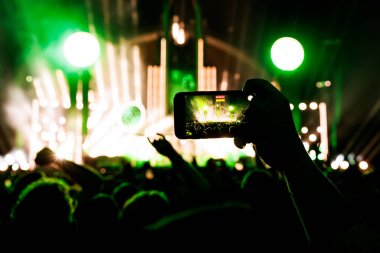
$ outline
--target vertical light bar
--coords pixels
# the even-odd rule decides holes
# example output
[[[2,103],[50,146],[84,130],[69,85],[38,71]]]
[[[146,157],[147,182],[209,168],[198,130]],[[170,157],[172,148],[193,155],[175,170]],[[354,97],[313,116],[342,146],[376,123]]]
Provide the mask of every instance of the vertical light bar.
[[[224,70],[222,74],[222,81],[220,85],[220,90],[227,90],[228,88],[228,71],[226,70]]]
[[[36,78],[33,79],[33,83],[36,93],[37,97],[41,106],[46,106],[47,104],[47,98],[46,98],[44,90],[42,89],[40,80]]]
[[[107,42],[106,44],[108,64],[109,69],[108,67],[110,81],[111,87],[112,98],[112,102],[116,105],[119,105],[120,100],[119,97],[119,91],[118,87],[116,70],[115,57],[115,51],[114,47],[111,42]]]
[[[166,115],[166,89],[167,89],[166,85],[166,81],[167,59],[166,60],[167,54],[167,45],[166,41],[163,37],[161,40],[160,50],[161,48],[160,57],[160,63],[161,65],[159,71],[160,69],[160,73],[159,92],[159,98],[161,102],[159,108],[159,116],[161,117],[165,117]]]
[[[83,84],[83,82],[84,81],[80,80],[78,82],[78,90],[76,94],[76,108],[80,110],[84,109],[83,108],[83,88],[82,90]]]
[[[202,74],[202,80],[199,86],[198,85],[199,89],[199,90],[203,91],[207,91],[208,90],[207,79],[207,67],[203,67],[201,72]]]
[[[75,144],[75,132],[73,131],[68,131],[67,134],[67,136],[65,140],[57,149],[56,154],[61,158],[69,159],[70,160],[74,161],[76,147]]]
[[[212,66],[211,69],[211,83],[212,89],[210,90],[217,90],[217,70],[215,66]]]
[[[323,102],[319,104],[319,113],[320,119],[321,133],[321,143],[320,143],[322,158],[325,161],[327,161],[328,149],[328,134],[327,115],[327,108],[326,103]]]
[[[81,114],[77,114],[76,116],[75,129],[75,144],[74,149],[75,151],[73,159],[75,163],[81,164],[82,162],[82,146],[83,142],[82,129],[82,118]]]
[[[57,106],[58,105],[58,101],[55,89],[53,80],[49,72],[46,68],[42,68],[41,73],[42,83],[41,83],[44,88],[44,89],[49,97],[48,96],[48,101],[50,101],[53,106]]]
[[[205,90],[211,91],[211,68],[208,66],[204,68],[205,74]]]
[[[198,90],[204,90],[204,71],[203,67],[204,61],[204,46],[203,39],[198,39],[198,53],[197,51],[198,57]]]
[[[37,132],[39,132],[38,126],[39,114],[39,102],[37,99],[33,99],[32,103],[31,114],[31,126],[32,132],[30,137],[29,148],[29,153],[28,158],[30,166],[33,167],[34,165],[34,159],[36,154],[39,150],[37,149],[39,148],[37,136]]]
[[[102,66],[100,63],[96,63],[95,66],[95,79],[97,87],[97,92],[99,100],[99,103],[104,106],[108,106],[108,95],[106,92],[103,73]]]
[[[123,101],[130,101],[129,83],[128,76],[128,69],[127,50],[127,44],[124,38],[121,39],[120,50],[120,65],[121,81],[122,97]]]
[[[158,66],[154,66],[153,73],[153,95],[154,93],[153,100],[153,109],[154,115],[153,117],[154,121],[158,120],[159,117],[161,113],[161,109],[162,101],[160,97],[154,94],[160,94],[161,90],[160,86],[161,82],[161,68]]]
[[[153,103],[152,99],[154,98],[153,87],[153,66],[149,65],[147,68],[147,106],[146,110],[147,112],[147,116],[148,120],[152,115],[152,111],[154,107],[153,108]]]
[[[142,99],[142,94],[141,87],[142,89],[141,74],[141,67],[140,54],[139,47],[135,45],[132,48],[133,57],[134,71],[134,84],[135,90],[134,88],[135,94],[135,101],[138,101],[136,102],[141,103]]]
[[[59,87],[61,95],[61,103],[63,107],[67,109],[71,106],[69,93],[68,88],[68,84],[65,78],[62,70],[56,70],[56,72],[55,72]]]

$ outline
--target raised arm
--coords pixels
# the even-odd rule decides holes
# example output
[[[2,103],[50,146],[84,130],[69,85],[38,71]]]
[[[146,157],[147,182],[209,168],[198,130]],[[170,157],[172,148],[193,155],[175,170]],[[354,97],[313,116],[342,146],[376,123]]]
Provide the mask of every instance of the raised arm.
[[[194,191],[204,191],[209,189],[209,183],[203,175],[190,163],[184,160],[184,158],[178,153],[167,139],[162,134],[158,133],[156,138],[152,139],[148,138],[148,140],[157,151],[161,154],[169,158],[171,162],[174,169],[178,170],[179,173],[181,173],[188,184],[189,190]]]
[[[297,132],[293,120],[289,102],[283,94],[267,81],[262,79],[251,79],[246,82],[243,91],[247,95],[254,95],[246,112],[239,134],[235,139],[235,145],[241,148],[247,143],[255,144],[257,153],[266,163],[282,172],[300,218],[303,224],[310,243],[317,248],[330,248],[341,242],[338,238],[343,238],[344,243],[348,240],[357,238],[352,231],[360,231],[367,233],[369,228],[365,220],[347,203],[342,195],[332,182],[328,179],[309,157]]]

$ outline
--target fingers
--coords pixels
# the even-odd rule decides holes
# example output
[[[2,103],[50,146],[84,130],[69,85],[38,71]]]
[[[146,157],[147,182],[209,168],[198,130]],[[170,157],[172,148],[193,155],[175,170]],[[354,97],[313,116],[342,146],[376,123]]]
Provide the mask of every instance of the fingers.
[[[262,96],[273,93],[274,89],[275,90],[277,89],[268,81],[263,79],[255,78],[253,79],[251,79],[247,80],[243,88],[243,92],[247,94],[259,94]]]
[[[239,125],[234,137],[234,143],[236,147],[240,148],[244,148],[245,145],[249,143],[255,143],[256,138],[255,137],[255,132],[253,124],[245,121],[244,121]]]
[[[157,133],[155,134],[163,138],[164,140],[165,138],[165,136],[164,135],[160,133]]]
[[[156,136],[154,137],[147,137],[148,141],[152,144],[157,141],[162,140],[166,140],[164,135],[160,133],[156,133]]]

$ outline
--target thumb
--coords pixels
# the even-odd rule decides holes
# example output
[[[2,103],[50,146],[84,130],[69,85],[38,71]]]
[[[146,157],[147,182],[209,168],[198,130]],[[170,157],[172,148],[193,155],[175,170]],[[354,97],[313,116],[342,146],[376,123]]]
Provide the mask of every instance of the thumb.
[[[236,138],[235,136],[234,141],[235,146],[239,148],[239,149],[243,149],[247,143],[244,141],[244,139],[237,137]]]

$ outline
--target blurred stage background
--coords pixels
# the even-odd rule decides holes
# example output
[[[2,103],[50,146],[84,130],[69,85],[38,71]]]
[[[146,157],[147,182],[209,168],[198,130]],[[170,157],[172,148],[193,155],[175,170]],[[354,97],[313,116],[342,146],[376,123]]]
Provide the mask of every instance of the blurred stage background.
[[[380,152],[378,81],[376,74],[378,52],[371,51],[379,40],[379,20],[369,2],[343,1],[300,4],[295,1],[280,3],[273,1],[200,1],[98,0],[39,1],[23,0],[8,1],[2,0],[0,10],[1,83],[0,168],[14,165],[13,169],[29,169],[37,152],[47,145],[60,156],[81,163],[84,157],[124,157],[136,164],[147,161],[153,166],[167,166],[170,161],[157,153],[146,139],[158,132],[164,134],[186,160],[196,160],[201,167],[210,158],[224,158],[231,167],[240,159],[255,156],[253,149],[238,150],[231,139],[195,140],[180,140],[173,135],[173,96],[180,91],[241,89],[247,79],[258,77],[272,81],[290,100],[299,133],[311,157],[326,167],[344,169],[362,162],[363,170],[372,170],[378,165]],[[79,31],[89,32],[98,39],[100,53],[94,64],[87,67],[75,67],[69,64],[64,56],[64,43],[68,36]],[[277,38],[289,35],[301,41],[305,51],[304,63],[296,71],[281,71],[274,66],[269,57],[270,47]]]

